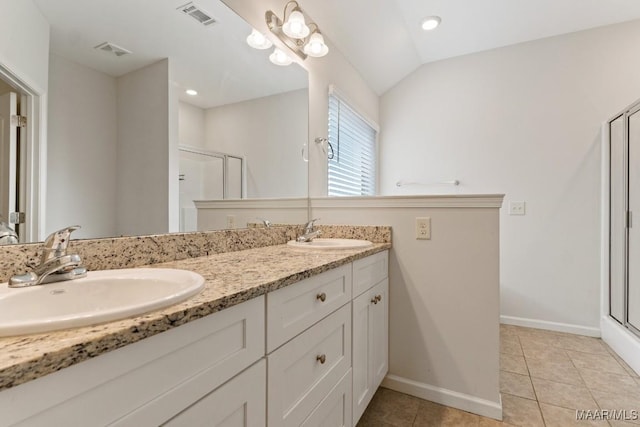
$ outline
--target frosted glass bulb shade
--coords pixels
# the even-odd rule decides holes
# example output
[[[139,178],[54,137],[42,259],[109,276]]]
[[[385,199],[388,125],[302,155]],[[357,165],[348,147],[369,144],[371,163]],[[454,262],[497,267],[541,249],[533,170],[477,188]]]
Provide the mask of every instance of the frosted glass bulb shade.
[[[256,49],[267,49],[271,47],[272,43],[265,35],[254,29],[253,29],[251,34],[246,39],[248,45]]]
[[[289,65],[293,62],[291,58],[284,52],[281,50],[277,48],[275,48],[271,55],[269,57],[270,60],[273,64],[281,66],[285,66]]]
[[[305,38],[309,35],[310,31],[309,27],[306,25],[304,16],[300,11],[296,10],[291,13],[286,23],[285,22],[282,27],[282,31],[289,37],[297,39],[301,39]]]
[[[304,47],[304,53],[312,57],[322,57],[326,55],[329,51],[328,47],[325,43],[322,34],[315,32],[311,36],[308,42]]]
[[[428,31],[432,30],[438,27],[441,22],[441,18],[438,16],[430,16],[423,19],[421,26],[423,30]]]

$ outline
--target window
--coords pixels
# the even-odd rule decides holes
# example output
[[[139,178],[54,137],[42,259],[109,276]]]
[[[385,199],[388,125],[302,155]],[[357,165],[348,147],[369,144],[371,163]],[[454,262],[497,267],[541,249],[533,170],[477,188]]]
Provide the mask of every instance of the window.
[[[328,164],[328,196],[367,196],[376,194],[376,153],[377,127],[366,120],[332,91],[329,96],[329,121],[328,138],[331,146],[328,150],[329,157]]]

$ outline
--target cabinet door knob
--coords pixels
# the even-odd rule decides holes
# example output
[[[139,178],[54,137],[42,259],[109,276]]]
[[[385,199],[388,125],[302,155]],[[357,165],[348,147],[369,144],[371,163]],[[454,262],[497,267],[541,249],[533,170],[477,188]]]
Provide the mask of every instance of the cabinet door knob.
[[[320,362],[320,364],[324,364],[326,361],[326,355],[324,354],[320,355],[318,355],[315,360]]]
[[[371,303],[376,304],[378,303],[378,299],[375,297],[371,299]]]
[[[323,291],[323,293],[317,294],[316,299],[322,301],[320,302],[324,302],[326,299],[326,295]]]
[[[378,302],[381,301],[382,297],[381,295],[376,295],[375,298]]]

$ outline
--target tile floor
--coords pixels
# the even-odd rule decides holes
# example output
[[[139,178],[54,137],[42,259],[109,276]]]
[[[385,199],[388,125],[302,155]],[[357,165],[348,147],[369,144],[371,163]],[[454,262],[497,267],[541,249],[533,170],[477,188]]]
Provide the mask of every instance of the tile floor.
[[[503,422],[501,422],[423,400],[384,388],[379,388],[357,427],[468,426],[546,426],[550,427],[591,426],[631,427],[640,425],[640,419],[623,421],[609,420],[596,421],[588,420],[576,421],[576,410],[591,410],[604,409],[627,410],[630,417],[633,409],[640,413],[640,378],[602,340],[583,336],[505,325],[501,325],[500,384],[503,406]]]

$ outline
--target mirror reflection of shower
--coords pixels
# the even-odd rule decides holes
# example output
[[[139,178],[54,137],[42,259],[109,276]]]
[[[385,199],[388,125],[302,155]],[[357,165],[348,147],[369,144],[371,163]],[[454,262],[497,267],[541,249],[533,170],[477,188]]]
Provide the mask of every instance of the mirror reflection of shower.
[[[197,210],[194,203],[195,200],[215,200],[238,199],[246,198],[246,181],[245,177],[246,171],[245,159],[241,156],[230,154],[210,151],[181,146],[179,150],[179,172],[180,188],[179,192],[180,214],[180,232],[198,231],[197,222]]]

